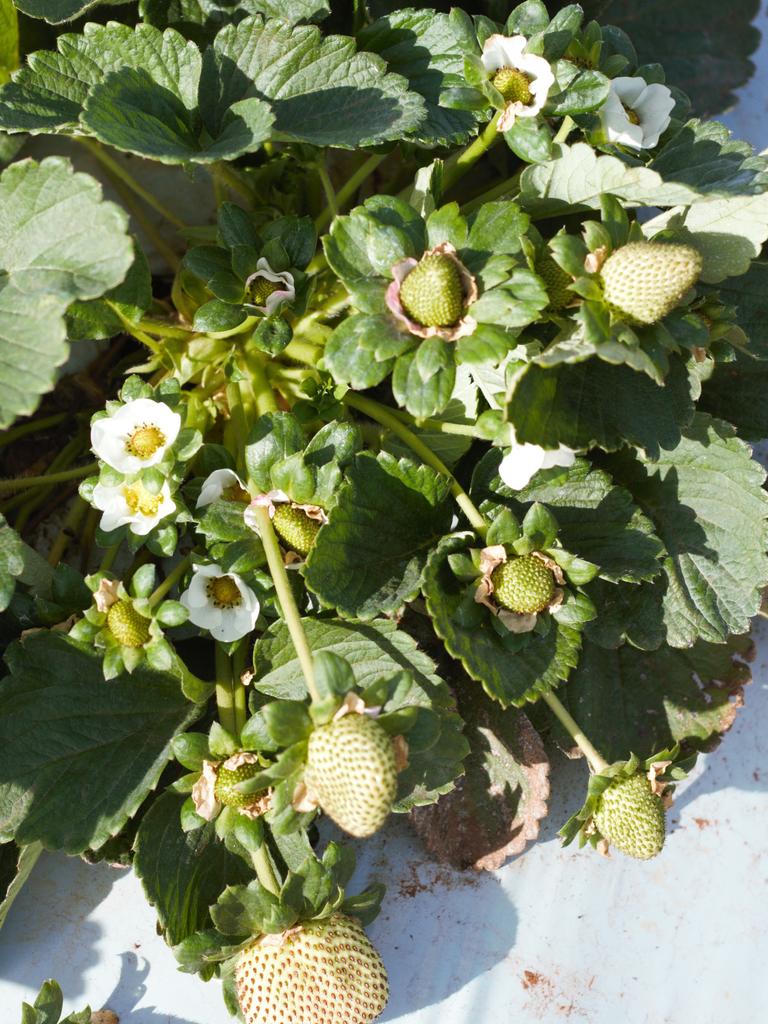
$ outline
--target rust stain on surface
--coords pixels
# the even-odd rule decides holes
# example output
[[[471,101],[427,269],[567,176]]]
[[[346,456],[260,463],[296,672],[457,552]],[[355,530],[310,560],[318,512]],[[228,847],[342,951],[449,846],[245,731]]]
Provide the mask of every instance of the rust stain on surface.
[[[700,830],[704,830],[712,825],[712,821],[710,819],[695,817],[692,819],[699,829]]]

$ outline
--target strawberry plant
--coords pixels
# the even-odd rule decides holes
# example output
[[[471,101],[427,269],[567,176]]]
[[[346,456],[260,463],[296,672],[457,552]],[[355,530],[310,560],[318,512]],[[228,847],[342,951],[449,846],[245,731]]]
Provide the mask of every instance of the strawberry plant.
[[[133,865],[183,971],[221,980],[226,1007],[248,1024],[373,1022],[394,985],[364,931],[384,897],[384,886],[356,887],[354,845],[407,813],[432,854],[457,866],[496,867],[534,838],[546,809],[546,741],[587,759],[585,805],[562,826],[562,838],[644,860],[661,854],[674,786],[731,724],[768,569],[765,477],[747,442],[765,436],[764,245],[768,239],[768,161],[715,122],[700,120],[658,64],[641,63],[630,37],[573,5],[470,3],[470,11],[309,0],[122,4],[105,15],[98,0],[0,0],[0,426],[0,601],[7,676],[0,683],[0,922],[42,848]],[[59,1020],[62,993],[50,982],[25,1021]]]

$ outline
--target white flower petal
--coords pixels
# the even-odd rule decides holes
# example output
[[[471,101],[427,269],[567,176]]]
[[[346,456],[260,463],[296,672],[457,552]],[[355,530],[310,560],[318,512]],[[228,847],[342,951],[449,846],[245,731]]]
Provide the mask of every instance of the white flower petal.
[[[239,486],[245,490],[244,486],[238,475],[232,469],[222,468],[211,473],[204,482],[195,506],[199,508],[209,505],[220,498],[226,489],[232,486]]]
[[[520,59],[527,44],[527,40],[524,36],[520,35],[510,37],[499,34],[493,34],[486,41],[484,45],[481,60],[485,69],[490,72],[496,71],[502,67],[517,67]]]
[[[610,142],[636,149],[648,149],[656,146],[663,131],[668,127],[675,102],[669,89],[658,83],[647,84],[644,79],[637,77],[631,78],[623,77],[612,80],[610,93],[600,111],[601,122],[606,139]],[[638,119],[638,124],[632,124],[625,108],[632,110]]]
[[[635,103],[647,87],[647,83],[644,79],[637,77],[619,77],[611,80],[611,90],[616,94],[623,105],[633,107]]]
[[[509,487],[515,490],[522,490],[542,466],[543,456],[543,450],[539,446],[528,444],[516,445],[503,459],[498,471],[503,482]]]
[[[562,445],[552,450],[528,443],[519,444],[513,436],[511,451],[502,459],[498,471],[503,482],[513,490],[522,490],[539,471],[557,466],[568,467],[574,464],[576,453],[571,449]]]

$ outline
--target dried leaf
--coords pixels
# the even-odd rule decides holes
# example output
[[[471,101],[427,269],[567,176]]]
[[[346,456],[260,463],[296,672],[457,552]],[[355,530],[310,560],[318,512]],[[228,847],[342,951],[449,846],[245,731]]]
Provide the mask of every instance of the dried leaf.
[[[515,709],[501,711],[483,698],[474,697],[473,701],[460,700],[460,710],[466,722],[465,734],[470,741],[471,753],[465,764],[467,773],[458,780],[455,790],[442,798],[436,805],[415,809],[411,816],[414,827],[427,848],[436,858],[460,869],[496,870],[510,857],[519,854],[539,834],[539,821],[546,816],[549,791],[549,763],[541,740],[525,714]]]

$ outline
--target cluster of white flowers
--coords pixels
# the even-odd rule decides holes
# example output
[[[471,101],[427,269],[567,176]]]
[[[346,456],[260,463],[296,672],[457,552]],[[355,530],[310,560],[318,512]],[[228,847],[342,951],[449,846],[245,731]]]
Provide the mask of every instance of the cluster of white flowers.
[[[177,509],[166,480],[157,491],[148,487],[138,474],[161,463],[177,439],[181,425],[181,417],[164,403],[144,398],[139,398],[125,403],[110,414],[93,421],[91,429],[91,446],[97,457],[111,469],[123,475],[123,480],[116,484],[99,482],[94,488],[92,499],[94,506],[103,513],[100,527],[109,532],[127,524],[136,535],[145,536],[162,520]]]
[[[609,94],[599,113],[603,138],[607,142],[637,150],[654,148],[669,124],[675,101],[669,88],[657,83],[647,83],[642,77],[619,77],[611,81]],[[551,65],[542,57],[525,51],[529,41],[522,35],[507,37],[495,33],[485,41],[481,57],[482,63],[492,82],[503,92],[504,72],[508,73],[515,86],[499,119],[498,127],[501,132],[511,129],[518,118],[535,118],[544,108],[555,80]]]

